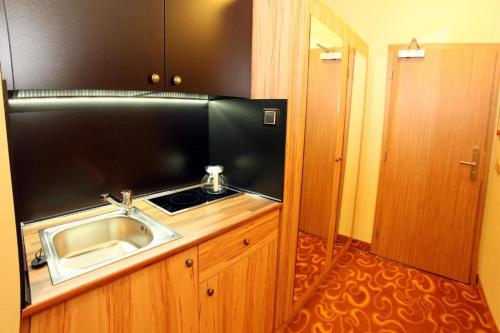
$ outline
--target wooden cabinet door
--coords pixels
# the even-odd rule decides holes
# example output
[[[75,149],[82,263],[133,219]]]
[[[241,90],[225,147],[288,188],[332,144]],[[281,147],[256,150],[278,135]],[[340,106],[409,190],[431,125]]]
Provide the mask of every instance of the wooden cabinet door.
[[[178,332],[176,333],[198,332],[198,279],[197,248],[193,248],[127,276],[36,314],[31,317],[29,333],[36,333],[56,332],[61,333],[86,333],[90,332],[111,333]],[[194,260],[192,267],[187,267],[186,262],[189,258]]]
[[[132,90],[163,90],[164,86],[161,81],[155,85],[150,79],[154,72],[163,76],[164,70],[164,0],[137,1],[133,0],[91,0],[79,1],[57,0],[43,1],[21,0],[4,0],[10,38],[14,84],[15,90],[28,89],[109,89]]]
[[[168,91],[197,93],[204,94],[229,96],[250,97],[251,85],[252,50],[252,22],[253,0],[224,1],[210,0],[166,0],[165,17],[166,83]],[[183,82],[179,85],[173,84],[173,79],[177,75]]]
[[[253,332],[258,333],[271,332],[273,319],[275,286],[276,254],[276,241],[273,241],[227,269],[201,283],[199,288],[200,310],[200,332],[208,333],[213,332]]]

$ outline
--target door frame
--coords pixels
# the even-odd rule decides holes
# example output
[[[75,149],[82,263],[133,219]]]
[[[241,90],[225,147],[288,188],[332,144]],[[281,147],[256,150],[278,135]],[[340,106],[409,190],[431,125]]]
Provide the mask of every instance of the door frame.
[[[481,234],[486,196],[493,144],[496,131],[496,125],[497,108],[499,103],[500,87],[500,44],[490,43],[435,43],[421,45],[423,49],[439,49],[444,50],[474,48],[489,48],[497,50],[497,60],[495,69],[494,84],[495,89],[492,93],[490,104],[489,117],[489,125],[485,135],[487,135],[486,142],[486,148],[484,154],[484,162],[481,167],[482,169],[483,178],[481,183],[474,235],[471,266],[469,270],[469,284],[478,284],[477,271]],[[375,255],[378,251],[378,232],[381,228],[383,224],[380,217],[383,193],[384,192],[383,185],[385,177],[385,153],[388,142],[390,121],[392,92],[394,79],[399,73],[393,69],[397,66],[398,50],[406,49],[409,45],[399,44],[393,44],[388,46],[388,60],[386,86],[386,93],[384,113],[384,123],[382,144],[380,154],[380,163],[377,194],[376,205],[372,236],[372,251]]]

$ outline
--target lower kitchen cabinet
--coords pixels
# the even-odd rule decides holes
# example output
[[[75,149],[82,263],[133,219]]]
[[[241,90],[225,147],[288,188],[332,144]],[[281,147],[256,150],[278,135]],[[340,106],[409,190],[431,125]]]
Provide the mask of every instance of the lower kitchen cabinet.
[[[193,332],[261,333],[272,332],[274,309],[276,273],[278,227],[280,211],[276,209],[178,254],[44,310],[24,319],[21,324],[21,333],[189,333]]]
[[[86,333],[90,332],[103,333],[125,332],[129,333],[160,332],[198,332],[198,301],[197,246],[172,257],[69,300],[32,316],[29,325],[29,333]],[[185,264],[188,259],[193,260],[193,264]]]
[[[272,331],[274,310],[276,271],[277,243],[277,229],[279,218],[279,211],[275,211],[259,218],[244,226],[204,243],[199,246],[200,285],[199,293],[200,315],[200,332],[206,333],[215,332],[248,332],[263,333]]]
[[[200,284],[200,332],[208,333],[213,332],[251,332],[260,333],[272,331],[275,284],[276,248],[277,242],[273,241],[230,267]]]

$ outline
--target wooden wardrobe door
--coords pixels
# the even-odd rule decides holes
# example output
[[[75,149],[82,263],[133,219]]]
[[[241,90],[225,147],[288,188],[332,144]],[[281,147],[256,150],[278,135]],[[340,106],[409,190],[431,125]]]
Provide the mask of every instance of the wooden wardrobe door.
[[[396,49],[392,50],[393,75],[387,109],[384,139],[384,157],[382,163],[373,246],[373,251],[378,255],[464,282],[469,282],[476,232],[479,224],[477,213],[480,206],[480,195],[487,169],[487,153],[490,149],[490,124],[497,87],[499,48],[488,45],[432,45],[426,47],[425,58],[398,59]],[[459,162],[472,160],[474,146],[479,149],[480,155],[476,179],[471,178],[472,167]]]

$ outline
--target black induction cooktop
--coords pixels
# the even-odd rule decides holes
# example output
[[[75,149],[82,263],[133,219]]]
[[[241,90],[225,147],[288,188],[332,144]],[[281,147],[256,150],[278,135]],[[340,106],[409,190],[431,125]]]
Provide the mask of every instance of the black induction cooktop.
[[[201,187],[195,187],[183,190],[182,190],[168,194],[155,196],[147,199],[153,204],[165,211],[169,214],[174,215],[199,206],[208,204],[240,194],[240,192],[228,188],[226,191],[220,194],[208,194],[202,191]]]

